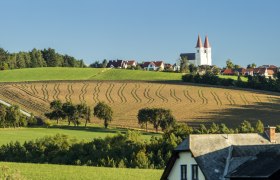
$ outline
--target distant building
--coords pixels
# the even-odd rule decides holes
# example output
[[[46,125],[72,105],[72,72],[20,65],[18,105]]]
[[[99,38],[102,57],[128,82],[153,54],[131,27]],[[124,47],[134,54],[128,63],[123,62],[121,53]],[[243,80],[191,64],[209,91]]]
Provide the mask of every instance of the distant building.
[[[145,62],[142,64],[142,68],[146,70],[153,71],[160,71],[164,70],[164,65],[163,61],[153,61],[149,62]]]
[[[246,179],[255,180],[280,180],[280,133],[275,133],[275,127],[267,127],[264,134],[250,133],[252,134],[216,134],[194,135],[189,135],[181,144],[177,146],[168,162],[161,178],[163,180],[242,180]]]
[[[125,61],[127,62],[127,66],[134,67],[138,66],[137,65],[137,62],[134,60],[127,60],[129,61]]]
[[[110,60],[107,65],[107,68],[121,68],[126,69],[127,67],[127,62],[123,60]]]
[[[187,58],[189,62],[197,66],[204,65],[212,65],[212,60],[211,47],[207,35],[205,38],[204,45],[203,47],[202,42],[200,36],[198,36],[198,38],[196,48],[196,53],[181,53],[180,56],[183,60],[183,58]]]

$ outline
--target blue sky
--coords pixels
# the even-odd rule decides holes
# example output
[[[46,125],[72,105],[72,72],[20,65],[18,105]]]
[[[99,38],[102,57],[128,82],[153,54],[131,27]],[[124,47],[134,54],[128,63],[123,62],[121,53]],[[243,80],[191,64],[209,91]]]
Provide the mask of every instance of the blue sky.
[[[33,48],[41,49],[51,47],[64,54],[68,54],[85,61],[88,64],[96,60],[111,59],[134,59],[139,61],[162,60],[173,63],[178,59],[180,52],[194,52],[198,33],[203,39],[207,33],[212,49],[213,64],[224,66],[227,59],[232,59],[234,63],[245,66],[253,62],[258,65],[269,64],[280,66],[279,48],[280,44],[279,34],[280,30],[280,1],[276,0],[265,1],[261,0],[236,0],[232,1],[220,0],[140,0],[33,0],[0,0],[1,9],[0,14],[1,25],[0,32],[0,46],[10,52],[27,51]]]

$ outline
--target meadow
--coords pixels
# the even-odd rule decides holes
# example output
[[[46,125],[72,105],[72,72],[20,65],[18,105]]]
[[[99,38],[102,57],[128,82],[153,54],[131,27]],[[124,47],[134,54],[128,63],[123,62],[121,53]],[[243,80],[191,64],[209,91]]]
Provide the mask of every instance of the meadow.
[[[38,180],[42,179],[47,180],[57,180],[55,179],[64,180],[74,179],[89,180],[102,180],[106,179],[115,180],[130,180],[134,179],[141,180],[148,180],[146,179],[153,180],[160,179],[162,174],[163,170],[146,169],[139,169],[117,168],[96,167],[82,166],[59,165],[43,164],[17,163],[0,162],[0,173],[1,171],[1,167],[7,167],[13,170],[17,170],[18,173],[26,179],[31,180]]]
[[[280,98],[279,93],[266,92],[262,91],[243,90],[231,88],[224,88],[211,86],[193,85],[184,83],[160,82],[156,81],[152,82],[146,81],[98,81],[91,80],[87,81],[59,81],[15,83],[2,83],[0,90],[0,98],[13,104],[17,104],[24,109],[37,115],[43,116],[45,112],[50,111],[49,107],[49,103],[54,100],[61,100],[62,102],[71,101],[75,104],[80,103],[85,103],[93,107],[98,101],[103,101],[111,106],[114,112],[112,126],[125,128],[130,127],[139,128],[137,117],[138,110],[145,107],[161,107],[171,109],[174,116],[180,122],[187,122],[191,125],[197,125],[201,123],[225,123],[232,127],[239,124],[244,120],[256,121],[260,119],[266,124],[274,125],[279,124],[277,119],[280,115]],[[104,122],[92,117],[92,123],[101,125]]]
[[[56,134],[63,134],[68,136],[71,138],[75,138],[80,141],[90,141],[94,139],[95,138],[104,138],[108,136],[113,136],[117,134],[118,133],[125,133],[129,130],[125,129],[111,128],[106,129],[102,127],[96,126],[83,127],[83,126],[79,127],[57,126],[52,126],[48,128],[4,128],[6,129],[1,128],[0,131],[0,146],[7,143],[12,142],[18,141],[18,142],[22,143],[29,140],[33,140],[44,137],[45,136],[52,136]],[[141,137],[144,140],[149,141],[152,136],[156,136],[159,135],[155,133],[141,132],[140,131]]]
[[[113,69],[107,68],[76,68],[54,67],[48,67],[46,68],[37,68],[19,69],[0,71],[0,82],[11,82],[34,81],[41,81],[64,80],[146,80],[150,81],[159,80],[164,80],[181,81],[182,73],[155,72],[151,71],[135,70]]]
[[[236,80],[238,79],[238,76],[228,75],[218,75],[219,78],[227,79],[231,79]],[[248,78],[246,77],[241,76],[241,80],[245,82],[249,81],[248,80]]]

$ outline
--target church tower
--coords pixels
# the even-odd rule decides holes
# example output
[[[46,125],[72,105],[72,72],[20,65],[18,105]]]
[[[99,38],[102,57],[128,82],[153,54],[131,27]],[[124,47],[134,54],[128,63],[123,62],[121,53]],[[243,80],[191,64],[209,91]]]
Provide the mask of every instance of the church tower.
[[[205,37],[204,46],[204,51],[206,56],[206,60],[205,64],[208,65],[210,65],[211,67],[212,63],[211,48],[208,38],[208,36]]]
[[[199,34],[198,37],[196,48],[196,51],[195,58],[196,56],[195,60],[196,58],[195,65],[197,66],[201,65],[205,58],[204,57],[204,47],[202,46],[202,42]]]

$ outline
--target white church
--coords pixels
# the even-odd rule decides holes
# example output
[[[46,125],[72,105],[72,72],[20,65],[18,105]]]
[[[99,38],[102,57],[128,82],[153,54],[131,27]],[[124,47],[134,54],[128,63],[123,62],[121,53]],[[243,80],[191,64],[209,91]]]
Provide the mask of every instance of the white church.
[[[200,37],[198,34],[198,38],[196,48],[196,53],[184,53],[180,54],[180,56],[182,59],[186,57],[190,64],[193,64],[197,66],[206,65],[212,66],[211,47],[207,35],[205,38],[204,45],[203,47],[202,42]]]

